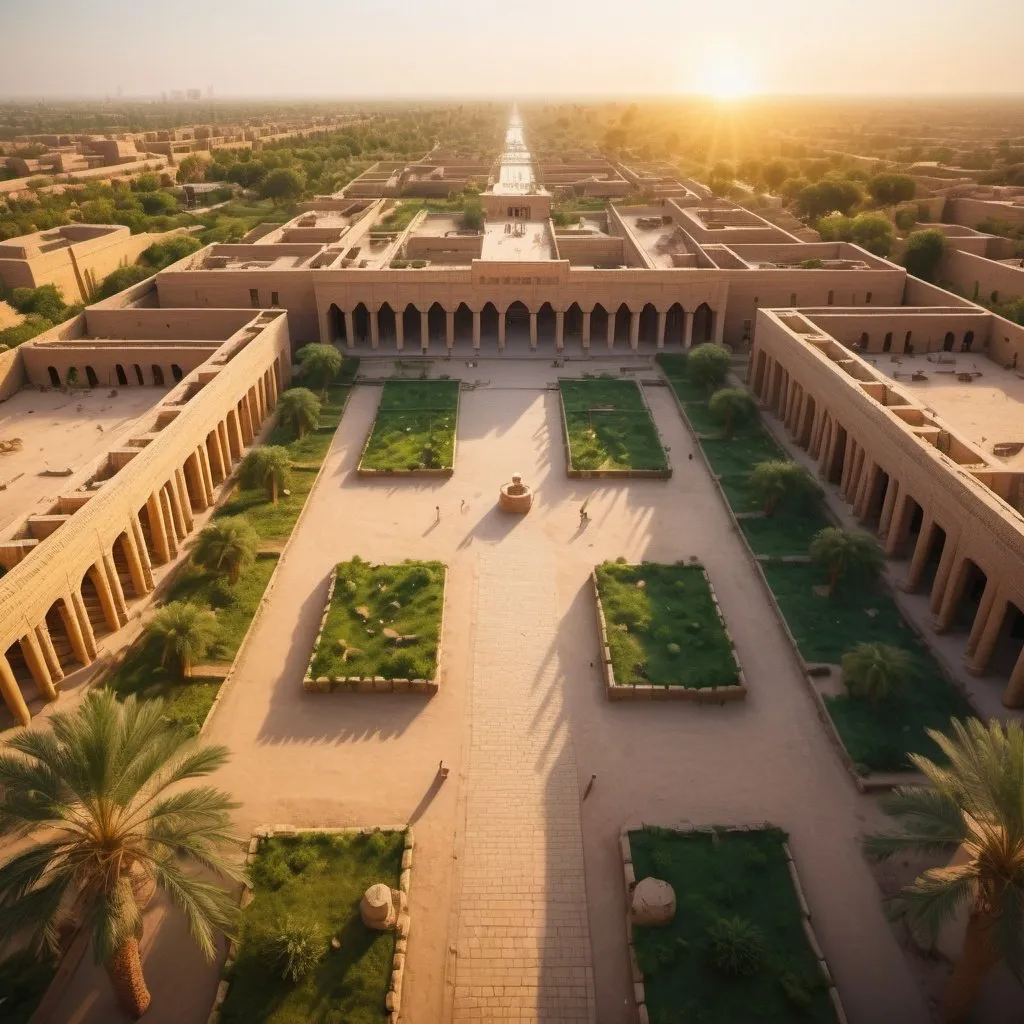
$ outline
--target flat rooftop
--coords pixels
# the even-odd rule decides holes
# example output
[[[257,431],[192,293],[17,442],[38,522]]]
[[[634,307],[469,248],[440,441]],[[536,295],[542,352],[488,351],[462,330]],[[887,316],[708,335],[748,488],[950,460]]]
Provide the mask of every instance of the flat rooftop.
[[[481,259],[497,261],[513,261],[536,262],[550,260],[554,257],[551,239],[548,233],[546,221],[537,220],[518,223],[525,228],[522,235],[505,232],[506,222],[502,221],[486,224],[484,234]]]
[[[1016,470],[1024,470],[1024,450],[1009,457],[994,456],[993,446],[999,443],[1024,442],[1024,379],[1016,371],[1005,369],[982,354],[962,353],[941,353],[944,362],[933,361],[940,353],[932,353],[932,360],[925,355],[891,357],[886,356],[862,357],[896,382],[900,390],[923,405],[959,435],[978,446],[992,462]],[[964,373],[981,374],[968,383],[960,380],[958,375]],[[913,380],[915,373],[925,379]]]
[[[21,438],[21,449],[0,456],[0,537],[7,537],[31,515],[47,513],[58,497],[78,488],[91,474],[97,461],[110,450],[119,447],[138,431],[139,420],[169,393],[169,388],[133,387],[119,389],[114,397],[109,389],[77,389],[69,395],[61,391],[26,388],[0,404],[0,442]],[[44,470],[62,472],[68,469],[73,470],[69,476],[44,476]]]
[[[628,208],[619,212],[623,220],[639,244],[659,269],[670,269],[676,265],[673,259],[673,254],[683,254],[697,251],[688,244],[682,233],[682,227],[660,208],[641,209]]]

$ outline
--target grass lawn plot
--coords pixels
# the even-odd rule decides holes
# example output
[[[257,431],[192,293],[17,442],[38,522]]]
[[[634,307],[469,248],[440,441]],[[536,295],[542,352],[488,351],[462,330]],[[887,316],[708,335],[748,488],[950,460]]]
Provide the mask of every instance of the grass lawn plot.
[[[598,588],[607,626],[607,638],[617,685],[662,685],[695,688],[730,686],[739,683],[739,673],[731,642],[723,626],[702,568],[696,565],[624,564],[607,562],[595,568]]]
[[[651,876],[667,881],[675,891],[677,907],[673,920],[663,928],[633,927],[634,950],[644,981],[645,998],[651,1022],[688,1021],[784,1024],[805,1020],[809,1024],[833,1024],[837,1019],[825,981],[803,930],[801,909],[788,869],[784,848],[785,833],[773,828],[747,832],[701,831],[685,833],[650,827],[628,833],[636,880]]]
[[[381,472],[400,472],[430,470],[451,470],[454,464],[455,442],[459,395],[459,382],[451,380],[409,380],[393,379],[385,382],[377,414],[359,465],[360,469]]]
[[[336,582],[325,626],[310,668],[311,676],[334,678],[379,676],[388,679],[432,679],[436,676],[444,597],[445,569],[444,563],[407,561],[397,565],[373,565],[357,558],[336,566]]]
[[[354,1024],[382,1024],[390,1018],[384,1002],[390,981],[396,933],[367,929],[360,919],[359,900],[371,884],[382,882],[395,889],[398,885],[405,833],[396,831],[342,834],[307,833],[291,837],[275,836],[262,839],[249,868],[255,897],[244,912],[238,955],[227,974],[230,986],[221,1010],[222,1024],[310,1024],[314,1022]],[[297,982],[284,980],[268,958],[268,948],[283,922],[312,924],[326,952],[318,967]],[[332,936],[340,941],[337,951],[329,946]]]
[[[583,379],[559,379],[559,386],[568,437],[570,471],[667,471],[668,460],[652,418],[636,381],[603,376]]]

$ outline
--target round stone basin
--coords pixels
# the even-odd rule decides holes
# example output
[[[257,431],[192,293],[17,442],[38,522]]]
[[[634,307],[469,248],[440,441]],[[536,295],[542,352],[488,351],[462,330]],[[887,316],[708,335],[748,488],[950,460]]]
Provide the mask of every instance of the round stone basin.
[[[511,483],[501,485],[499,499],[499,507],[505,511],[520,514],[524,514],[530,510],[532,503],[533,493],[530,487],[522,483],[521,474],[513,474]]]

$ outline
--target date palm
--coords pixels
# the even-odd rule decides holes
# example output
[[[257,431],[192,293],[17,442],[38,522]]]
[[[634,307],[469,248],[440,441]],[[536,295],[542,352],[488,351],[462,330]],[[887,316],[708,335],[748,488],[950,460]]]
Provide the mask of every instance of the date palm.
[[[722,388],[711,395],[708,404],[708,412],[714,420],[722,425],[723,435],[727,440],[732,437],[736,426],[748,423],[756,417],[756,406],[750,394],[744,390],[733,388]]]
[[[62,928],[79,919],[88,927],[97,963],[104,965],[122,1009],[134,1019],[146,1012],[151,1000],[143,974],[139,945],[142,929],[141,903],[144,889],[163,891],[187,919],[191,936],[209,961],[216,955],[216,933],[232,929],[237,917],[236,903],[220,885],[200,880],[182,868],[189,865],[212,871],[225,880],[241,877],[222,855],[239,844],[230,831],[229,811],[236,806],[226,794],[208,785],[182,789],[180,783],[212,774],[228,759],[224,747],[200,746],[166,724],[161,700],[139,703],[131,695],[122,705],[111,691],[100,690],[88,695],[77,712],[59,712],[50,717],[50,729],[16,730],[0,754],[0,835],[12,841],[29,839],[32,844],[0,865],[0,934],[26,936],[34,948],[56,952]]]
[[[150,641],[160,648],[162,667],[184,679],[190,677],[192,666],[208,652],[218,634],[218,624],[212,611],[184,601],[170,602],[156,613],[146,629]]]
[[[765,516],[772,517],[780,506],[789,505],[807,504],[821,496],[821,489],[808,471],[796,463],[788,460],[778,459],[759,462],[754,467],[748,479],[749,488],[762,504]]]
[[[812,540],[809,553],[813,561],[827,571],[829,579],[829,596],[834,596],[841,578],[859,576],[863,579],[871,578],[877,575],[884,561],[884,556],[872,536],[863,531],[853,531],[835,527],[826,527],[818,532]]]
[[[216,518],[200,532],[192,553],[193,561],[199,566],[215,573],[225,573],[232,585],[237,582],[240,572],[254,561],[260,542],[259,535],[253,526],[242,516]]]
[[[337,376],[342,364],[342,355],[332,344],[306,344],[296,354],[298,360],[302,367],[304,375],[312,381],[321,384],[321,398],[326,394],[327,386]]]
[[[909,652],[890,645],[874,642],[861,642],[843,655],[841,664],[843,681],[850,696],[865,699],[874,706],[900,690],[914,675],[913,660]]]
[[[251,489],[265,489],[269,500],[276,504],[279,491],[287,486],[291,462],[288,449],[282,446],[272,445],[264,445],[253,449],[245,456],[239,471],[242,486]]]
[[[298,438],[303,438],[307,432],[317,429],[321,408],[320,399],[309,389],[303,387],[289,388],[281,394],[278,406],[278,414],[279,422],[294,429]]]
[[[985,724],[975,719],[951,722],[951,736],[932,730],[927,731],[949,763],[941,765],[914,753],[909,758],[932,786],[928,787],[901,787],[882,800],[883,809],[900,823],[899,830],[875,834],[864,840],[867,854],[878,861],[903,853],[957,856],[945,866],[926,870],[900,894],[892,908],[918,936],[934,942],[941,926],[964,907],[968,914],[962,954],[947,984],[942,1003],[942,1017],[947,1022],[965,1021],[990,970],[1001,962],[1024,984],[1024,733],[1019,722]]]

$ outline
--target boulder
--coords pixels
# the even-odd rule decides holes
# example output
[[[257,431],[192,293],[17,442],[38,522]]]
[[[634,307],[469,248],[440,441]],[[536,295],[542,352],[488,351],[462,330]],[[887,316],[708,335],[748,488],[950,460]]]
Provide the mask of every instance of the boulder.
[[[383,931],[395,929],[398,914],[396,908],[399,901],[390,887],[382,883],[376,883],[367,889],[360,902],[360,913],[363,923],[370,929]]]
[[[633,890],[631,906],[631,917],[634,925],[649,927],[665,926],[673,920],[676,910],[676,898],[673,888],[668,882],[652,877],[647,877],[638,882]]]

